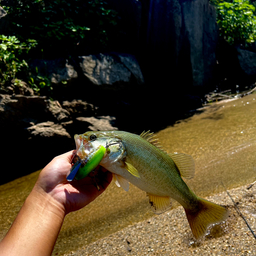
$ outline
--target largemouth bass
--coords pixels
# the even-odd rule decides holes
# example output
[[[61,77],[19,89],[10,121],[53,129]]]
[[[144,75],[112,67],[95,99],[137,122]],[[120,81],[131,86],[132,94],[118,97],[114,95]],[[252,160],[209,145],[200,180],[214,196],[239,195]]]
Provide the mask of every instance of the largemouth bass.
[[[208,201],[197,196],[191,191],[182,178],[192,178],[194,174],[195,168],[194,162],[191,156],[184,154],[172,153],[174,154],[168,154],[159,147],[153,133],[147,132],[143,132],[140,136],[126,132],[120,131],[92,131],[79,135],[75,135],[75,139],[77,151],[77,155],[81,161],[85,161],[102,146],[107,149],[101,161],[97,160],[101,166],[112,172],[117,185],[127,191],[129,188],[129,182],[146,192],[149,198],[149,202],[153,209],[157,213],[161,213],[167,210],[171,207],[170,199],[172,198],[179,202],[184,208],[193,234],[196,239],[201,238],[206,232],[208,227],[212,224],[224,221],[227,216],[227,210],[223,207]]]

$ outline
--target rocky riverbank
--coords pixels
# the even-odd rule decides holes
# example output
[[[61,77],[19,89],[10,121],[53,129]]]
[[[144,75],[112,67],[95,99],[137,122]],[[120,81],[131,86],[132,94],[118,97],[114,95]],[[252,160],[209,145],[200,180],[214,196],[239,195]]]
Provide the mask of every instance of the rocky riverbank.
[[[122,119],[134,114],[131,108],[135,109],[129,98],[130,94],[142,90],[144,79],[137,61],[133,55],[112,53],[108,54],[90,55],[79,58],[73,63],[64,59],[37,61],[30,65],[38,68],[38,73],[48,78],[54,88],[52,96],[38,96],[23,82],[18,85],[13,84],[5,88],[0,88],[0,118],[1,128],[0,139],[3,150],[2,159],[3,169],[7,170],[13,162],[20,168],[12,168],[13,172],[7,172],[1,180],[1,184],[39,169],[49,162],[54,156],[74,148],[73,136],[77,133],[83,133],[89,130],[116,130]],[[121,97],[117,95],[125,95]]]
[[[16,168],[12,167],[12,172],[7,172],[1,180],[0,184],[27,174],[41,168],[51,160],[56,155],[75,148],[73,137],[75,133],[82,133],[88,130],[112,130],[117,129],[114,124],[116,119],[114,116],[97,114],[97,107],[82,100],[76,100],[60,102],[56,100],[51,100],[46,97],[40,96],[10,95],[3,94],[0,97],[0,114],[1,128],[0,139],[3,151],[2,155],[3,163],[3,170],[7,170],[15,163]]]
[[[216,255],[255,255],[256,240],[244,221],[237,212],[235,207],[226,191],[207,198],[216,203],[223,205],[229,209],[229,218],[222,224],[213,226],[206,236],[204,240],[200,242],[195,241],[192,235],[182,207],[179,207],[157,216],[157,215],[144,221],[137,223],[95,242],[84,248],[65,254],[67,256],[71,256],[97,255],[101,256],[116,255],[162,255],[171,256],[194,255],[205,255],[209,256]],[[256,232],[256,221],[255,217],[256,213],[255,205],[256,201],[256,185],[248,189],[248,185],[229,190],[231,196],[254,232]]]

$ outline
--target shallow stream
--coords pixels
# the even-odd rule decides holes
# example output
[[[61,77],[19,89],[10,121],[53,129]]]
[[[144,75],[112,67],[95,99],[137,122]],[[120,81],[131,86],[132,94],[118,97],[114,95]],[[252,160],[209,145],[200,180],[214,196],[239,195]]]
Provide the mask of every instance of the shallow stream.
[[[256,181],[256,95],[252,94],[243,98],[225,102],[215,103],[210,106],[199,111],[190,118],[177,122],[176,124],[157,133],[160,143],[167,152],[182,152],[192,155],[196,164],[196,173],[194,179],[185,181],[197,195],[204,197],[224,190],[223,183],[228,189]],[[132,185],[128,193],[112,184],[99,198],[83,209],[67,216],[57,242],[53,255],[61,255],[85,246],[89,243],[119,230],[129,225],[146,219],[153,215],[148,205],[148,201],[145,192],[141,191]],[[0,240],[4,236],[17,214],[25,199],[31,190],[38,176],[39,171],[0,186]],[[187,221],[185,218],[180,221]]]

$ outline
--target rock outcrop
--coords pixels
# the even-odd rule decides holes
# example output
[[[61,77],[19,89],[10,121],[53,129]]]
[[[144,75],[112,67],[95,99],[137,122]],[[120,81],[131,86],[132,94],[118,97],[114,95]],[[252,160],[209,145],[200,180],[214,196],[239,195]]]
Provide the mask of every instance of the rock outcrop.
[[[123,89],[122,86],[133,83],[140,85],[144,83],[144,79],[138,63],[134,56],[127,54],[99,54],[97,55],[93,55],[83,56],[79,57],[79,64],[82,70],[84,75],[89,79],[89,81],[95,85],[101,86],[105,89],[114,90],[119,90]]]
[[[54,97],[59,99],[87,98],[91,91],[103,90],[109,92],[123,92],[139,86],[141,87],[144,83],[144,78],[137,60],[133,55],[117,53],[108,53],[104,54],[100,53],[95,55],[80,56],[76,58],[49,60],[34,60],[29,63],[32,70],[36,70],[40,76],[48,78],[54,88]]]
[[[225,42],[220,42],[217,53],[218,65],[217,64],[216,75],[215,80],[218,85],[219,89],[223,91],[229,89],[231,89],[234,94],[237,91],[241,91],[246,90],[255,86],[256,80],[256,48],[254,47],[243,48],[240,46],[231,46]]]
[[[237,48],[237,53],[239,64],[241,69],[244,73],[244,74],[249,76],[252,77],[256,78],[256,52],[251,52],[253,51],[246,50],[239,48]]]
[[[75,148],[73,137],[75,133],[82,133],[88,130],[108,130],[117,129],[115,126],[115,117],[107,116],[97,116],[94,106],[84,101],[80,100],[66,101],[61,103],[47,99],[46,97],[34,96],[14,95],[0,94],[0,117],[1,129],[0,138],[2,150],[2,170],[4,174],[0,182],[1,184],[13,179],[43,168],[53,157],[57,155]]]
[[[75,84],[76,83],[78,78],[78,74],[72,62],[72,60],[69,60],[64,58],[60,58],[58,59],[48,60],[40,59],[36,59],[32,60],[29,64],[30,68],[41,77],[47,77],[52,84],[52,86],[56,86],[60,85],[64,86],[63,85],[64,80],[66,84],[71,85],[73,84],[73,80]]]

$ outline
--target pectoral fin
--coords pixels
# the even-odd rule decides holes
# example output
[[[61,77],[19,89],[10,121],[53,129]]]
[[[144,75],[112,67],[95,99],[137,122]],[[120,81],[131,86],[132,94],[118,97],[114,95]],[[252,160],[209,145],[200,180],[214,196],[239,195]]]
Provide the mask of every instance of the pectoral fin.
[[[125,162],[125,169],[134,176],[138,178],[140,178],[140,176],[138,170],[131,164],[127,162]]]
[[[180,153],[173,153],[169,154],[172,159],[180,172],[181,176],[185,178],[190,179],[194,177],[195,169],[195,164],[193,159],[192,156],[186,154]]]
[[[115,182],[118,187],[122,187],[125,191],[128,191],[129,189],[129,182],[121,176],[116,174],[113,175],[114,179]]]
[[[153,209],[153,210],[156,214],[160,214],[166,211],[171,208],[171,204],[170,197],[166,196],[158,196],[147,193],[147,194],[149,198],[149,202],[151,205]]]

